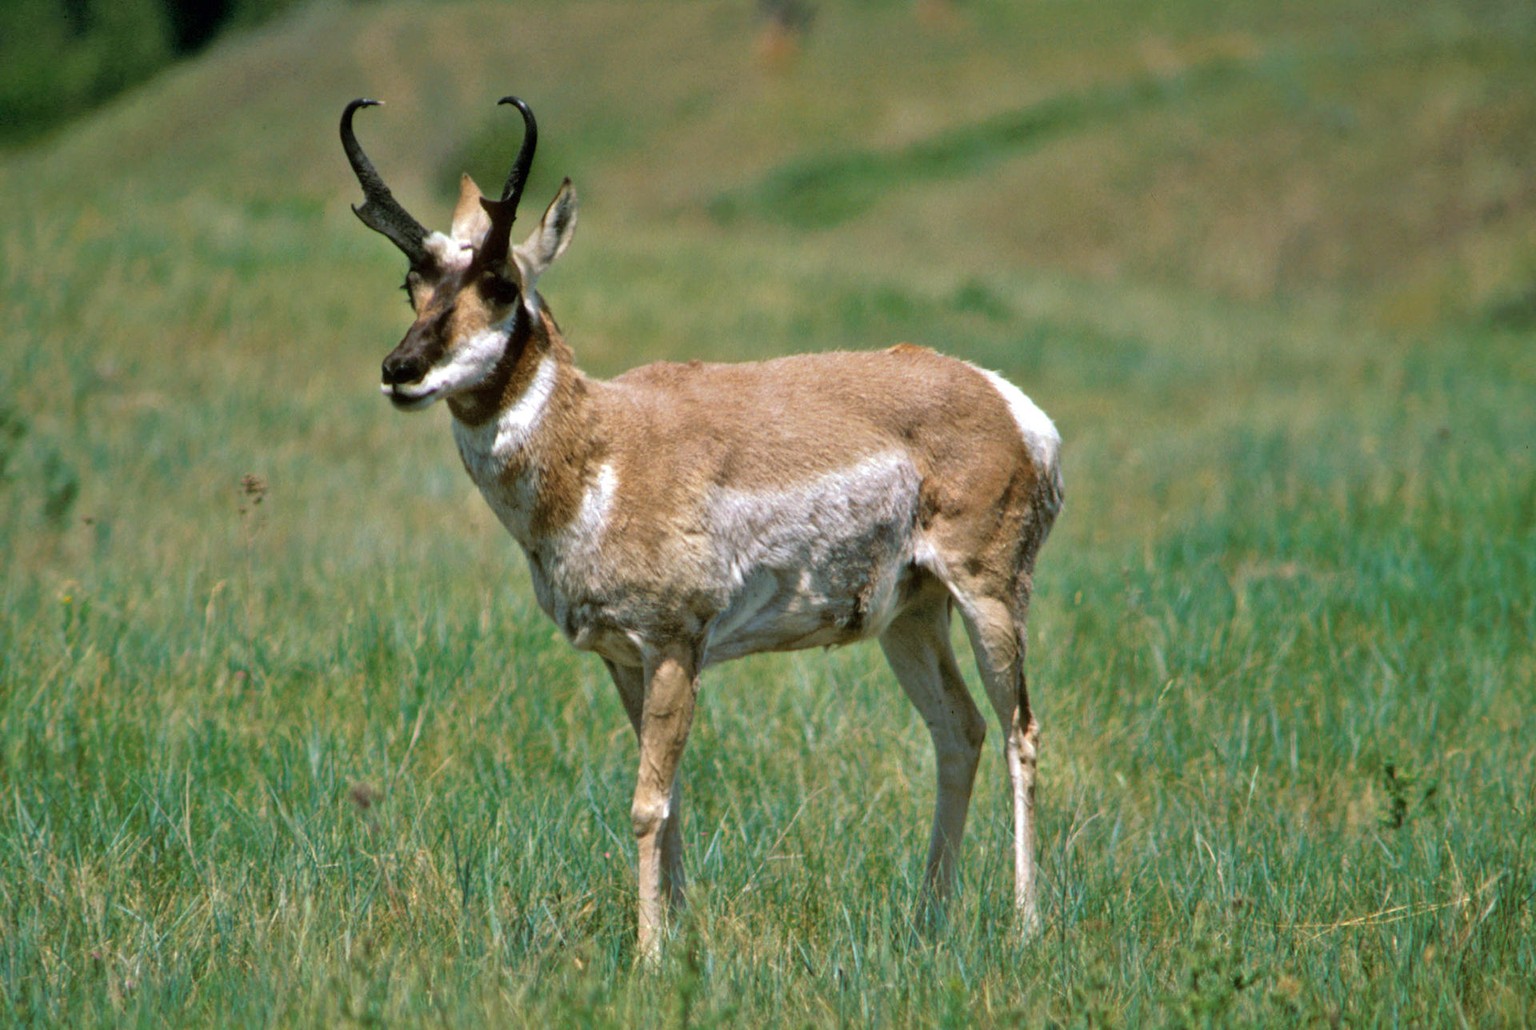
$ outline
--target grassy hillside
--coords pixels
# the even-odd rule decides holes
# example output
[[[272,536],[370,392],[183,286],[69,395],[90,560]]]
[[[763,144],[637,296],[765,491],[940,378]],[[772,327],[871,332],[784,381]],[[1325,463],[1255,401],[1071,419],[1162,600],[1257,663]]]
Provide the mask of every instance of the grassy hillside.
[[[1168,1023],[1314,1021],[1519,1024],[1536,1018],[1536,854],[1531,843],[1536,553],[1536,14],[1515,3],[1094,4],[961,3],[922,18],[907,3],[826,3],[792,61],[765,66],[750,5],[571,3],[318,6],[212,49],[45,145],[0,162],[0,309],[6,317],[0,397],[0,998],[22,1025],[448,1023]],[[915,340],[1004,371],[1055,417],[1066,439],[1068,507],[1041,563],[1032,629],[1032,680],[1045,731],[1041,794],[1047,933],[1028,947],[1011,937],[1002,762],[984,758],[952,927],[929,943],[909,932],[933,787],[928,738],[871,647],[751,660],[711,672],[685,768],[693,903],[656,978],[632,972],[631,737],[601,667],[567,649],[533,605],[521,560],[457,466],[442,410],[404,418],[377,399],[377,363],[407,325],[399,256],[346,210],[360,196],[335,140],[339,110],[355,95],[386,99],[358,128],[399,198],[429,226],[444,223],[459,170],[498,184],[518,137],[497,97],[514,90],[534,104],[542,130],[530,208],[569,173],[582,193],[578,240],[543,285],[585,367],[600,375],[660,357],[738,358]]]

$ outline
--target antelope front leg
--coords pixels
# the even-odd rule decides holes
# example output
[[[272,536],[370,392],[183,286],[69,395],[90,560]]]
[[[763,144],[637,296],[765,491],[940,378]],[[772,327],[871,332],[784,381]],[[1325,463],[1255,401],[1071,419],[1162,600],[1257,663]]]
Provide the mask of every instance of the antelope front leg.
[[[674,778],[665,829],[661,838],[662,857],[661,889],[672,909],[680,909],[685,903],[686,878],[682,858],[681,813],[682,777],[680,771]],[[633,666],[619,666],[605,659],[605,664],[614,682],[638,743],[641,739],[646,681],[644,669]]]
[[[665,917],[664,876],[675,890],[681,888],[680,836],[672,803],[679,765],[691,725],[697,688],[696,662],[690,653],[667,653],[645,663],[646,683],[640,721],[640,761],[632,808],[632,820],[638,846],[638,954],[643,962],[659,960]]]

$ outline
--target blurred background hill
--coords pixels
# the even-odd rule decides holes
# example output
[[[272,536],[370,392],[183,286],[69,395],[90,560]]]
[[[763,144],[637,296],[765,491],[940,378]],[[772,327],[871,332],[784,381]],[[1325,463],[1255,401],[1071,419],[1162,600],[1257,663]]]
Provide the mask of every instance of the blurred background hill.
[[[251,27],[295,5],[298,0],[8,0],[3,13],[4,31],[0,38],[0,146],[13,145],[41,136],[205,47],[223,32]]]
[[[1407,3],[1101,3],[1086,11],[1053,3],[626,3],[302,6],[293,0],[230,0],[212,5],[170,0],[12,0],[0,49],[0,139],[15,149],[40,136],[141,131],[158,145],[93,154],[69,147],[79,164],[111,169],[120,186],[179,164],[186,188],[293,190],[323,169],[335,200],[335,143],[321,128],[347,94],[373,90],[395,105],[363,130],[391,156],[391,180],[416,180],[440,205],[466,165],[494,179],[513,129],[487,112],[491,94],[514,89],[531,96],[549,128],[541,173],[560,161],[601,210],[631,222],[701,223],[744,236],[790,240],[914,262],[956,255],[969,267],[1052,267],[1083,279],[1146,282],[1246,301],[1343,302],[1383,326],[1423,326],[1444,318],[1530,319],[1536,307],[1536,61],[1536,8],[1508,0]],[[203,126],[195,112],[218,112],[223,140],[171,131]],[[239,146],[271,153],[286,176],[264,176],[262,158],[236,157]],[[101,103],[106,108],[72,131],[65,120]],[[222,147],[232,167],[209,164],[206,147]]]

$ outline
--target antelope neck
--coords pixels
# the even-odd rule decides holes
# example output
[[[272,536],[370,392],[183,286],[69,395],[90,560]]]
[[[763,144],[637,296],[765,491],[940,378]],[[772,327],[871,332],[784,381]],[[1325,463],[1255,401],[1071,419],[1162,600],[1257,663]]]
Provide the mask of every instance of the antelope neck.
[[[473,388],[446,400],[455,419],[469,428],[478,429],[497,419],[502,412],[517,405],[534,382],[544,357],[553,351],[552,326],[546,323],[544,314],[531,315],[520,302],[516,310],[507,342],[500,358],[489,374]]]

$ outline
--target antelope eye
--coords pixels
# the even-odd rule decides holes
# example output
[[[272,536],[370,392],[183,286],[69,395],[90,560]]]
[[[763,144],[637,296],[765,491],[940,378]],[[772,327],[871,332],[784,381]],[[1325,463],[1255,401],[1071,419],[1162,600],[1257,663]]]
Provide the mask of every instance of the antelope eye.
[[[519,286],[511,280],[499,276],[489,275],[482,279],[481,286],[482,295],[491,302],[500,305],[509,305],[517,301],[519,294]]]
[[[400,289],[405,292],[408,304],[415,310],[417,293],[423,282],[421,275],[413,269],[405,277]]]

